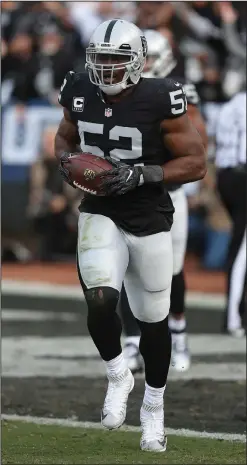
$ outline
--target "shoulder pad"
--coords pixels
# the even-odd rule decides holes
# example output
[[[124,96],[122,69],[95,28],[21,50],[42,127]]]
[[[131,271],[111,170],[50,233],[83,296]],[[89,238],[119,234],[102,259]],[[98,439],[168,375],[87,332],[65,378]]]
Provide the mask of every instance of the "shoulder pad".
[[[62,106],[67,107],[72,97],[72,91],[74,83],[76,79],[76,75],[74,71],[69,71],[66,75],[62,84],[58,98],[58,101]]]
[[[163,119],[170,119],[174,118],[179,117],[185,114],[187,110],[187,101],[185,92],[183,86],[178,82],[171,79],[165,78],[164,87],[164,98],[159,102],[163,104]]]
[[[184,83],[183,85],[187,100],[187,103],[193,105],[197,105],[200,103],[200,99],[198,93],[194,84],[190,83]]]

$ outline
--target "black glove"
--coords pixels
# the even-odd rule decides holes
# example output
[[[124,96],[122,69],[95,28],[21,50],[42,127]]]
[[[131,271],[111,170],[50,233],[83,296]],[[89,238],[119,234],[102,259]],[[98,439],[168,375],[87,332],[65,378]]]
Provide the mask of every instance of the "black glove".
[[[127,165],[123,163],[115,161],[108,157],[105,158],[116,168],[103,173],[100,177],[102,178],[101,189],[108,195],[120,195],[124,194],[133,189],[146,183],[163,182],[163,170],[161,166],[133,166]]]
[[[58,167],[60,175],[61,175],[64,181],[74,188],[76,188],[76,187],[73,183],[73,182],[70,178],[69,174],[69,170],[66,167],[66,163],[69,163],[69,159],[72,155],[71,153],[65,152],[60,157],[59,167]]]
[[[138,186],[140,182],[140,178],[142,173],[139,166],[131,166],[120,162],[116,162],[108,158],[108,161],[115,167],[111,170],[104,172],[100,177],[102,181],[100,186],[102,191],[106,193],[106,195],[120,195],[124,194]]]

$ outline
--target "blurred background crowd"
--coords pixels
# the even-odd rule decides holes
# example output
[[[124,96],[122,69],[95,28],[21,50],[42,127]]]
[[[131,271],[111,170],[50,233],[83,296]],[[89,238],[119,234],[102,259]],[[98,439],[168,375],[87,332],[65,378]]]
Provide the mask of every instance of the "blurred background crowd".
[[[246,78],[246,2],[208,2],[204,1],[184,2],[116,2],[41,2],[1,2],[2,36],[1,40],[3,129],[2,144],[2,261],[30,261],[38,259],[46,261],[71,259],[75,252],[78,209],[81,192],[73,189],[63,183],[58,172],[53,152],[53,141],[62,110],[57,102],[58,93],[66,72],[70,70],[83,71],[85,63],[85,51],[90,35],[97,25],[106,19],[118,17],[132,21],[142,29],[157,29],[169,39],[178,62],[178,75],[183,76],[195,84],[201,100],[201,110],[206,121],[209,140],[208,160],[209,168],[207,176],[200,182],[185,185],[189,206],[189,228],[188,253],[193,253],[200,259],[202,267],[209,269],[224,269],[231,226],[230,221],[220,201],[215,185],[214,157],[215,153],[214,137],[218,111],[222,105],[241,89]]]

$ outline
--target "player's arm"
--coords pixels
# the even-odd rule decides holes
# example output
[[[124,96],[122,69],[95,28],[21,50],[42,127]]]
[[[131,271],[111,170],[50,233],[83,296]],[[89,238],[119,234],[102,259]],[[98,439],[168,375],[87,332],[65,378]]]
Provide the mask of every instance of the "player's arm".
[[[78,134],[77,124],[73,122],[70,117],[69,112],[65,107],[64,109],[64,116],[61,121],[58,128],[55,138],[55,155],[59,163],[59,171],[64,181],[73,187],[75,187],[69,175],[69,170],[65,167],[69,162],[69,158],[73,152],[77,152]]]
[[[206,156],[201,136],[186,114],[187,108],[187,101],[184,89],[179,83],[167,80],[158,90],[155,110],[161,121],[160,129],[163,134],[164,152],[166,148],[170,151],[174,159],[162,165],[152,165],[131,167],[117,163],[115,169],[102,175],[103,179],[102,186],[109,195],[121,195],[144,184],[165,183],[177,183],[181,184],[198,180],[203,178],[206,173]]]
[[[196,88],[194,84],[186,81],[182,83],[184,91],[186,96],[187,102],[187,114],[195,127],[199,133],[202,139],[204,147],[207,153],[208,138],[207,135],[206,126],[201,113],[199,109],[200,99]]]
[[[161,167],[163,172],[163,179],[164,183],[181,183],[181,184],[198,180],[203,178],[206,173],[206,156],[205,151],[201,137],[187,115],[185,114],[175,119],[166,119],[160,124],[164,134],[163,137],[164,144],[169,150],[173,156],[173,160],[166,163]],[[145,166],[144,168],[144,182],[145,180]]]
[[[181,184],[198,180],[203,178],[206,173],[206,159],[205,152],[201,137],[186,114],[176,119],[167,119],[162,121],[161,126],[161,130],[163,130],[163,136],[164,144],[173,155],[173,160],[166,162],[163,166],[158,165],[138,166],[132,167],[116,163],[116,168],[103,174],[102,187],[108,195],[120,195],[125,193],[144,184],[165,183],[177,183]]]
[[[177,183],[181,184],[198,180],[204,177],[206,173],[206,156],[205,151],[207,144],[207,136],[204,123],[199,110],[197,106],[199,102],[199,97],[194,85],[186,83],[182,86],[178,83],[169,79],[166,83],[167,92],[164,92],[163,107],[164,105],[164,115],[160,126],[163,133],[164,146],[168,148],[174,159],[165,163],[163,166],[143,167],[143,176],[144,182],[157,182],[162,179],[166,183]]]
[[[206,152],[207,152],[208,143],[208,139],[205,122],[204,121],[200,111],[198,107],[194,105],[188,103],[187,112],[187,114],[192,123],[199,133],[202,139],[203,144]]]
[[[80,138],[78,132],[78,127],[76,122],[72,119],[70,111],[72,107],[72,103],[75,83],[76,79],[76,75],[73,71],[69,71],[66,75],[62,84],[58,98],[59,104],[63,107],[63,111],[64,115],[60,123],[56,134],[55,141],[55,154],[56,158],[60,161],[61,156],[65,153],[70,153],[78,151],[78,145],[80,142]]]
[[[74,187],[73,183],[70,179],[69,175],[69,171],[67,170],[66,165],[69,161],[69,157],[71,156],[71,153],[78,152],[78,145],[80,142],[77,123],[71,118],[70,114],[70,110],[72,102],[73,94],[73,86],[75,75],[75,73],[71,71],[72,72],[67,73],[61,87],[60,92],[58,99],[59,103],[63,106],[63,111],[64,115],[59,125],[55,138],[55,155],[59,163],[59,169],[60,173],[65,181],[73,187]]]
[[[66,108],[63,109],[64,115],[61,121],[58,128],[55,138],[55,155],[59,162],[61,157],[64,153],[72,153],[78,151],[78,147],[79,137],[77,125],[74,121],[71,120],[69,112]]]

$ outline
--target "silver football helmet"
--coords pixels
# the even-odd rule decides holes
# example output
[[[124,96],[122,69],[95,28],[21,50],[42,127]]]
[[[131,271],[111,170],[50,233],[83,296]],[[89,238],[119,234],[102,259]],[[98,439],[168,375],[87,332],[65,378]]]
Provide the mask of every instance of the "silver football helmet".
[[[139,28],[130,22],[120,19],[114,19],[106,21],[99,25],[91,36],[89,45],[86,49],[86,66],[91,82],[99,87],[105,93],[109,95],[115,95],[119,93],[123,90],[138,83],[145,64],[145,59],[147,51],[146,40]]]
[[[177,63],[173,55],[172,48],[167,38],[158,32],[154,30],[148,30],[144,31],[147,42],[147,58],[145,68],[142,74],[143,77],[152,78],[159,78],[166,77],[175,67]]]

